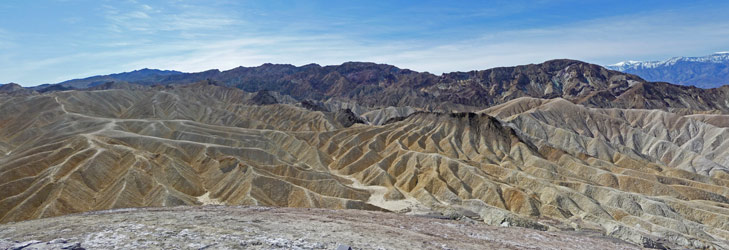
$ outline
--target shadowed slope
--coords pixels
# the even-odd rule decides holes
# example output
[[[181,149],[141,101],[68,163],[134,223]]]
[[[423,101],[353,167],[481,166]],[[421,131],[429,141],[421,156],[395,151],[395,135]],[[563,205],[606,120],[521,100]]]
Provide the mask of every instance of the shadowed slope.
[[[111,208],[213,204],[367,209],[420,214],[439,213],[447,217],[468,217],[496,225],[529,227],[544,230],[591,230],[646,246],[729,247],[729,182],[726,131],[722,117],[698,114],[684,116],[657,110],[592,109],[561,99],[520,98],[477,113],[439,113],[400,109],[379,109],[340,103],[297,105],[281,95],[263,92],[251,93],[203,82],[186,86],[58,92],[14,97],[0,104],[0,190],[0,221],[7,222]],[[356,123],[358,119],[381,125]]]

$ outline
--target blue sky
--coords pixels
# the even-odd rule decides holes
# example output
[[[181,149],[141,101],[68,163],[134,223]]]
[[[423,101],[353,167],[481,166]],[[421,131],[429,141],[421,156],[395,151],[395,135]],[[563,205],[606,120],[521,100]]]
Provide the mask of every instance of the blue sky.
[[[571,58],[604,65],[626,60],[657,60],[677,56],[699,56],[729,49],[729,1],[660,1],[656,0],[606,1],[539,0],[533,1],[270,1],[105,0],[3,0],[0,4],[0,82],[15,82],[28,86],[102,74],[116,73],[143,68],[155,68],[193,72],[216,68],[224,70],[240,66],[256,66],[267,62],[300,65],[311,63],[328,65],[351,61],[368,61],[391,64],[404,68],[437,73],[536,63],[555,58]]]

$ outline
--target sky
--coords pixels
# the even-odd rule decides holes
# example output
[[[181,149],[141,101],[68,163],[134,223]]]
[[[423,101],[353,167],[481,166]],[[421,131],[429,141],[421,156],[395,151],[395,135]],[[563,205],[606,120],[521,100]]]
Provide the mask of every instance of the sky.
[[[0,83],[15,82],[25,86],[59,82],[70,79],[149,68],[195,72],[211,69],[227,70],[239,66],[256,66],[267,63],[336,65],[350,60],[392,64],[402,68],[435,73],[476,70],[541,62],[552,59],[567,58],[605,65],[627,60],[661,60],[676,56],[702,56],[729,49],[729,1],[614,0],[606,1],[539,0],[527,1],[443,1],[369,0],[329,1],[307,0],[297,1],[199,0],[1,0],[0,5]]]

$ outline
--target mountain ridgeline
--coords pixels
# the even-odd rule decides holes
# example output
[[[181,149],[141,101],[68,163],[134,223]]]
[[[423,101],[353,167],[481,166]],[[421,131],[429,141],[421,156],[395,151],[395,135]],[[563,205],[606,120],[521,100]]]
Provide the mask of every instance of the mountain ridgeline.
[[[150,69],[144,68],[146,69],[137,70],[130,72],[120,73],[108,75],[88,77],[88,78],[65,81],[57,84],[65,88],[77,89],[81,88],[82,89],[97,86],[109,82],[130,82],[145,85],[151,85],[156,84],[171,76],[183,74],[182,72],[174,71]]]
[[[212,70],[198,73],[182,73],[170,71],[146,70],[68,81],[35,89],[42,92],[51,87],[57,90],[92,88],[117,88],[120,82],[149,85],[187,84],[207,80],[219,85],[239,88],[247,92],[271,91],[290,96],[298,100],[338,100],[355,102],[359,105],[372,107],[409,106],[436,111],[447,111],[454,108],[471,107],[475,110],[506,102],[520,97],[551,98],[564,98],[576,103],[594,107],[635,108],[674,110],[691,110],[695,112],[729,112],[729,107],[725,101],[729,96],[729,87],[706,89],[662,83],[648,82],[637,76],[607,69],[600,66],[573,60],[553,60],[538,64],[496,68],[478,71],[445,73],[439,76],[425,72],[418,72],[383,64],[352,62],[334,66],[321,66],[314,64],[297,67],[292,65],[266,64],[256,67],[240,67],[225,71]]]
[[[608,68],[640,76],[645,79],[651,81],[663,81],[683,85],[689,85],[704,88],[714,88],[729,84],[729,52],[719,52],[711,55],[699,57],[676,57],[662,61],[626,61],[607,66]]]

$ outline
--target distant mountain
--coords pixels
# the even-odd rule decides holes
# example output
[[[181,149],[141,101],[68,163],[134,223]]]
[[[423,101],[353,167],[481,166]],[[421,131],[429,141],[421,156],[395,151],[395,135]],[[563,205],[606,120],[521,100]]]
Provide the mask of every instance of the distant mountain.
[[[4,91],[6,92],[18,90],[23,89],[23,87],[16,83],[8,83],[6,84],[0,84],[0,91]]]
[[[167,77],[175,75],[183,74],[182,72],[165,70],[150,69],[144,68],[146,69],[136,70],[131,72],[127,72],[115,74],[95,76],[81,79],[77,79],[65,81],[58,84],[64,87],[69,88],[82,89],[97,86],[109,82],[127,82],[145,85],[150,85],[158,83],[162,81]],[[46,85],[42,87],[48,87]]]
[[[173,75],[158,79],[155,83],[163,85],[191,83],[209,79],[222,85],[241,89],[248,92],[272,91],[291,96],[300,100],[311,99],[315,100],[342,99],[354,101],[361,105],[382,107],[402,105],[445,110],[455,105],[479,107],[485,107],[521,97],[528,96],[542,98],[562,97],[572,99],[586,96],[595,91],[607,91],[616,95],[633,84],[644,81],[638,77],[608,70],[597,65],[571,60],[552,60],[539,64],[534,64],[512,67],[504,67],[478,71],[448,73],[440,75],[403,69],[392,65],[363,62],[348,62],[340,65],[324,66],[313,64],[298,67],[293,65],[281,64],[265,64],[255,67],[240,67],[225,71],[212,70],[198,73],[189,73]]]
[[[62,91],[74,86],[79,89],[133,89],[139,86],[188,84],[203,81],[221,86],[234,87],[249,92],[269,91],[292,97],[299,101],[309,100],[357,103],[363,107],[383,108],[393,106],[406,106],[433,111],[448,112],[452,110],[478,110],[522,97],[546,98],[564,98],[574,103],[603,108],[629,108],[696,111],[716,111],[729,114],[729,105],[725,101],[729,95],[729,86],[715,89],[704,89],[658,82],[649,82],[635,75],[612,70],[596,65],[574,60],[558,59],[542,63],[466,72],[455,72],[438,75],[398,68],[392,65],[363,62],[348,62],[340,65],[324,66],[313,64],[298,66],[283,64],[265,64],[255,67],[239,67],[226,71],[212,70],[195,73],[184,73],[144,69],[132,72],[69,81],[58,84],[37,87],[37,92]]]
[[[679,109],[729,112],[729,107],[724,101],[729,94],[729,88],[706,89],[662,83],[651,83],[635,75],[614,71],[597,65],[574,60],[558,59],[542,63],[465,72],[455,72],[438,75],[398,68],[392,65],[363,62],[348,62],[340,65],[324,66],[313,64],[299,66],[280,64],[265,64],[255,67],[240,67],[225,71],[210,70],[205,72],[174,75],[163,79],[159,84],[184,84],[208,79],[222,86],[235,87],[248,92],[271,91],[290,96],[299,100],[339,100],[356,103],[365,107],[409,106],[428,110],[449,112],[449,110],[469,108],[475,110],[499,104],[522,97],[550,98],[563,98],[573,102],[594,107],[632,108],[674,110]]]
[[[663,61],[626,61],[607,66],[607,68],[637,75],[649,81],[662,81],[685,85],[690,85],[705,88],[713,88],[729,84],[729,52],[718,52],[711,55],[700,57],[676,57]]]
[[[341,99],[354,101],[362,105],[383,107],[402,105],[444,110],[457,106],[485,107],[525,96],[544,98],[562,97],[572,99],[585,96],[595,91],[610,90],[614,95],[643,80],[638,77],[608,70],[597,65],[571,60],[551,60],[544,63],[467,72],[456,72],[439,75],[399,68],[392,65],[363,62],[348,62],[340,65],[322,66],[315,64],[304,65],[299,67],[287,64],[265,64],[255,67],[239,67],[226,71],[212,70],[195,73],[186,73],[146,69],[123,73],[72,80],[56,84],[39,86],[32,89],[39,92],[68,90],[68,88],[83,89],[113,86],[120,82],[125,82],[143,85],[153,85],[186,84],[209,80],[224,86],[235,87],[248,92],[271,91],[291,96],[300,100],[316,100]]]
[[[32,90],[24,88],[18,84],[16,83],[8,83],[6,84],[0,84],[0,94],[15,95],[25,95],[32,94],[35,92]]]

